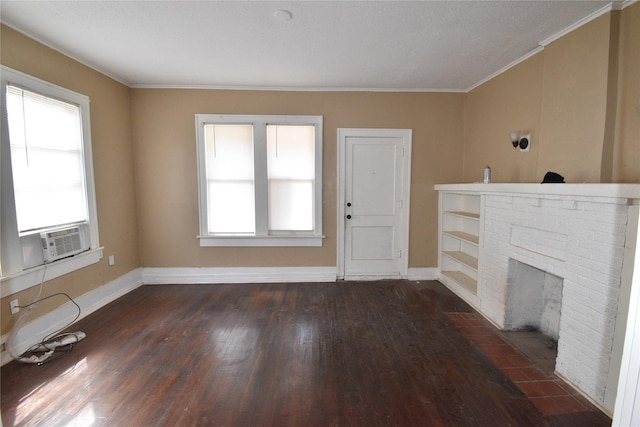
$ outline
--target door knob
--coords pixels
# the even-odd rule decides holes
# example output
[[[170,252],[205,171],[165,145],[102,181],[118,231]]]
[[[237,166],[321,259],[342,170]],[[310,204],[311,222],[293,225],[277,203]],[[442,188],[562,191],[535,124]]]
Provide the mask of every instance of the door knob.
[[[346,216],[347,219],[351,219],[352,216],[350,214]]]

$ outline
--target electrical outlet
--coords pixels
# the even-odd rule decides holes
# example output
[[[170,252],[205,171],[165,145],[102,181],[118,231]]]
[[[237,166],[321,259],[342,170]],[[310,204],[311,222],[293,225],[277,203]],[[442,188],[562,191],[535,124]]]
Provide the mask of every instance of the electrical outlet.
[[[19,312],[20,308],[19,309],[19,304],[18,299],[13,299],[15,300],[10,301],[11,314],[15,314]]]
[[[114,255],[110,255],[108,258],[108,265],[110,266],[114,266],[115,262],[115,260]]]

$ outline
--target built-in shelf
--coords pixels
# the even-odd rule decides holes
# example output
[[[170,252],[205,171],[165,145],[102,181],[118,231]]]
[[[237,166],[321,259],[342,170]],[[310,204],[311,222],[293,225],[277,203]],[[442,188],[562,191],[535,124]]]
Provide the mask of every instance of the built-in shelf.
[[[447,230],[442,232],[444,233],[444,234],[452,236],[456,238],[464,240],[475,245],[479,245],[479,236],[464,232],[460,231]]]
[[[461,192],[448,192],[440,191],[439,222],[439,274],[441,281],[453,291],[464,299],[473,304],[477,302],[477,298],[481,221],[481,199],[480,195]]]
[[[452,280],[464,288],[468,291],[475,295],[477,294],[477,280],[474,279],[459,271],[441,271],[442,275]]]
[[[478,259],[464,252],[460,251],[443,251],[444,254],[470,267],[476,270],[478,269]]]
[[[467,218],[480,219],[480,214],[478,213],[462,211],[447,211],[443,214],[459,216]]]

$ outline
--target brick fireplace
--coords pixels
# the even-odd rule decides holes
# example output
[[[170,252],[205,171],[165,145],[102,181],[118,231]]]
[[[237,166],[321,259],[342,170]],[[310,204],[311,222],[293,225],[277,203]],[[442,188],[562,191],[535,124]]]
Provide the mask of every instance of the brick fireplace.
[[[640,199],[640,185],[593,184],[457,184],[436,186],[439,191],[459,190],[482,194],[480,242],[476,308],[497,326],[506,330],[536,327],[558,341],[556,373],[609,413],[613,412],[627,311]]]

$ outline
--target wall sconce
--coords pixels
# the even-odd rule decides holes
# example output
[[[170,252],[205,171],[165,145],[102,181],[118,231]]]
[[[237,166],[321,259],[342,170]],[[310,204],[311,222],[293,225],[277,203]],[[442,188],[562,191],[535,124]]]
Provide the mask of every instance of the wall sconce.
[[[513,131],[509,133],[510,139],[514,148],[518,148],[519,146],[521,152],[526,152],[530,151],[531,141],[531,135],[529,131]]]

